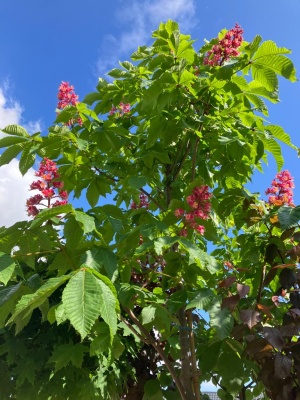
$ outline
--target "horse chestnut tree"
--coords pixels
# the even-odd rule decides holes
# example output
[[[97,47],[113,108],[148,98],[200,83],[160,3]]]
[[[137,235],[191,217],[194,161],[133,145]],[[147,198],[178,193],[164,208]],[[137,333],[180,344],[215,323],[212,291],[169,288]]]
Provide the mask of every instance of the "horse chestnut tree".
[[[100,79],[95,90],[79,102],[73,86],[63,81],[59,88],[57,116],[47,135],[29,134],[19,125],[2,126],[0,166],[18,156],[20,172],[24,175],[36,161],[42,163],[37,175],[42,179],[33,184],[41,193],[26,202],[30,219],[0,229],[0,380],[1,384],[0,399],[167,399],[204,400],[200,390],[201,381],[213,380],[221,400],[250,399],[262,393],[265,399],[280,400],[298,399],[300,395],[300,355],[299,332],[300,313],[298,260],[300,255],[300,207],[294,205],[292,198],[292,175],[287,171],[281,171],[284,163],[279,142],[296,149],[282,127],[266,122],[268,111],[265,101],[278,103],[278,75],[296,82],[294,66],[287,56],[290,51],[258,36],[248,43],[239,24],[229,31],[225,30],[197,51],[191,37],[180,32],[176,22],[167,21],[154,32],[152,45],[139,47],[132,55],[132,62],[125,61],[109,72],[110,80]],[[263,200],[245,188],[255,169],[262,170],[267,158],[274,156],[279,172],[267,192],[270,200]],[[72,198],[82,199],[82,208],[72,207]]]

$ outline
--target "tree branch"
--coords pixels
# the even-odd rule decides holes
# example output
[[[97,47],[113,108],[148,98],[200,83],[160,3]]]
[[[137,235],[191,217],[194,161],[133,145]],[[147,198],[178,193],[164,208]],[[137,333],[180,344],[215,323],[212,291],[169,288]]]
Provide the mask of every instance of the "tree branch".
[[[201,400],[200,386],[199,379],[199,372],[198,372],[196,355],[195,346],[195,340],[193,328],[192,314],[192,310],[188,310],[186,311],[187,315],[188,325],[190,329],[190,348],[191,356],[192,374],[192,378],[195,397],[195,400]]]
[[[168,358],[162,349],[160,345],[149,333],[140,322],[137,318],[133,312],[133,311],[126,307],[123,307],[133,322],[137,325],[140,330],[148,340],[147,344],[151,344],[153,347],[157,352],[169,371],[176,385],[181,396],[182,400],[190,400],[187,396],[184,390],[183,386],[172,365]]]
[[[190,345],[189,326],[188,328],[185,312],[185,306],[179,309],[177,313],[178,318],[180,323],[179,332],[179,337],[181,357],[181,370],[180,379],[182,383],[185,388],[188,399],[195,399],[193,391],[192,382],[190,359],[189,355],[191,350]]]

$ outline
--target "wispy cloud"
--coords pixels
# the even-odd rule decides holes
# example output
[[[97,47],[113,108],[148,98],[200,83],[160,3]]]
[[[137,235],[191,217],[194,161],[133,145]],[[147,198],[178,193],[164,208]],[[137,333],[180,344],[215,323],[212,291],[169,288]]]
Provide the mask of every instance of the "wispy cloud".
[[[196,24],[196,4],[195,0],[147,0],[141,1],[137,0],[127,1],[122,0],[116,15],[119,24],[120,34],[116,35],[111,34],[106,36],[101,44],[100,55],[97,64],[97,73],[102,76],[114,67],[117,67],[118,60],[128,59],[132,52],[136,50],[138,46],[141,46],[149,43],[149,39],[153,30],[157,29],[160,22],[164,22],[169,19],[176,20],[179,24],[182,31],[188,31]]]
[[[0,226],[9,226],[18,221],[28,219],[25,207],[27,198],[29,197],[28,189],[30,184],[35,178],[35,172],[32,167],[23,178],[18,167],[18,159],[14,159],[8,164],[0,167]],[[40,131],[41,125],[40,121],[30,121],[26,124],[22,115],[23,109],[18,101],[8,97],[8,86],[7,82],[3,82],[0,86],[0,128],[3,128],[8,125],[13,124],[22,124],[29,133]],[[0,138],[4,136],[4,134],[0,132]]]

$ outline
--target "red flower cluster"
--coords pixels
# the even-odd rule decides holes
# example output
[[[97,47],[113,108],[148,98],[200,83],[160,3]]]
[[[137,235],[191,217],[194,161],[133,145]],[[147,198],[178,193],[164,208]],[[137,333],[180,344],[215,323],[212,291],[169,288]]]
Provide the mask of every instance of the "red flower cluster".
[[[228,31],[225,35],[223,39],[219,41],[219,43],[213,46],[211,50],[209,51],[204,59],[204,65],[218,66],[222,65],[225,61],[232,57],[235,57],[239,55],[237,49],[241,44],[243,40],[242,34],[244,32],[242,28],[236,23],[235,27]]]
[[[68,82],[62,82],[59,87],[58,95],[58,99],[59,101],[57,107],[60,111],[61,110],[68,106],[75,106],[78,102],[78,95],[75,94],[74,90],[74,86],[70,86]],[[82,119],[78,117],[77,122],[81,127],[82,123]],[[71,120],[66,124],[69,126],[73,124],[74,122],[75,121]]]
[[[268,200],[269,204],[272,204],[276,206],[280,206],[285,205],[294,206],[293,199],[293,193],[292,188],[294,188],[293,178],[288,170],[284,170],[276,175],[274,179],[271,184],[271,187],[267,189],[265,193],[269,195]]]
[[[68,193],[65,191],[61,190],[64,182],[57,180],[60,176],[57,171],[57,167],[55,162],[45,157],[41,162],[38,171],[34,174],[42,179],[32,182],[30,186],[30,190],[39,190],[42,194],[37,194],[29,198],[26,203],[27,208],[27,212],[29,216],[35,216],[41,211],[37,206],[41,207],[50,208],[65,204],[67,203]],[[58,194],[55,193],[55,189],[59,190]],[[53,202],[52,199],[54,199],[56,198],[59,199]]]
[[[130,112],[130,103],[126,103],[121,102],[118,107],[112,107],[112,108],[109,113],[109,115],[113,115],[117,113],[121,115],[123,115]]]
[[[180,233],[181,236],[187,236],[187,227],[194,229],[203,236],[205,230],[204,226],[198,224],[196,221],[197,218],[204,220],[208,220],[211,207],[210,199],[212,195],[211,194],[207,185],[202,186],[194,188],[192,194],[186,198],[187,202],[191,209],[189,213],[184,210],[179,208],[175,210],[174,214],[178,217],[182,217],[184,220],[184,226]]]
[[[134,202],[131,203],[130,208],[133,209],[144,208],[148,209],[149,205],[148,197],[145,194],[141,193],[140,193],[139,197],[140,201],[139,204],[137,204]]]

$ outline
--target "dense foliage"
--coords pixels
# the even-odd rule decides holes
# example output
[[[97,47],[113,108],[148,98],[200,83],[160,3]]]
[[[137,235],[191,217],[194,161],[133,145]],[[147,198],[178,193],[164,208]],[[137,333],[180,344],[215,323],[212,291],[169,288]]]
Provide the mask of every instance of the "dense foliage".
[[[2,129],[0,165],[7,164],[18,155],[20,172],[24,175],[36,161],[41,162],[32,190],[39,190],[26,202],[30,220],[0,229],[0,355],[0,399],[149,399],[204,399],[200,392],[200,382],[211,379],[219,388],[218,394],[223,399],[251,399],[262,392],[265,399],[282,400],[298,399],[300,395],[299,292],[299,275],[296,268],[300,251],[300,208],[293,205],[292,194],[293,181],[288,171],[281,171],[284,163],[279,142],[294,148],[287,133],[279,126],[267,123],[268,110],[265,102],[278,103],[278,75],[295,82],[295,70],[287,55],[291,52],[257,36],[249,43],[243,40],[241,28],[237,25],[230,31],[224,31],[196,52],[190,36],[180,33],[176,22],[168,21],[153,33],[153,44],[139,48],[132,56],[133,63],[125,62],[108,73],[114,80],[99,79],[96,90],[79,103],[72,87],[64,81],[60,87],[56,121],[47,134],[28,134],[24,128],[14,125]],[[269,156],[275,158],[279,173],[267,192],[269,201],[262,200],[245,188],[256,168],[261,171]],[[82,200],[83,209],[72,207],[71,195]]]

